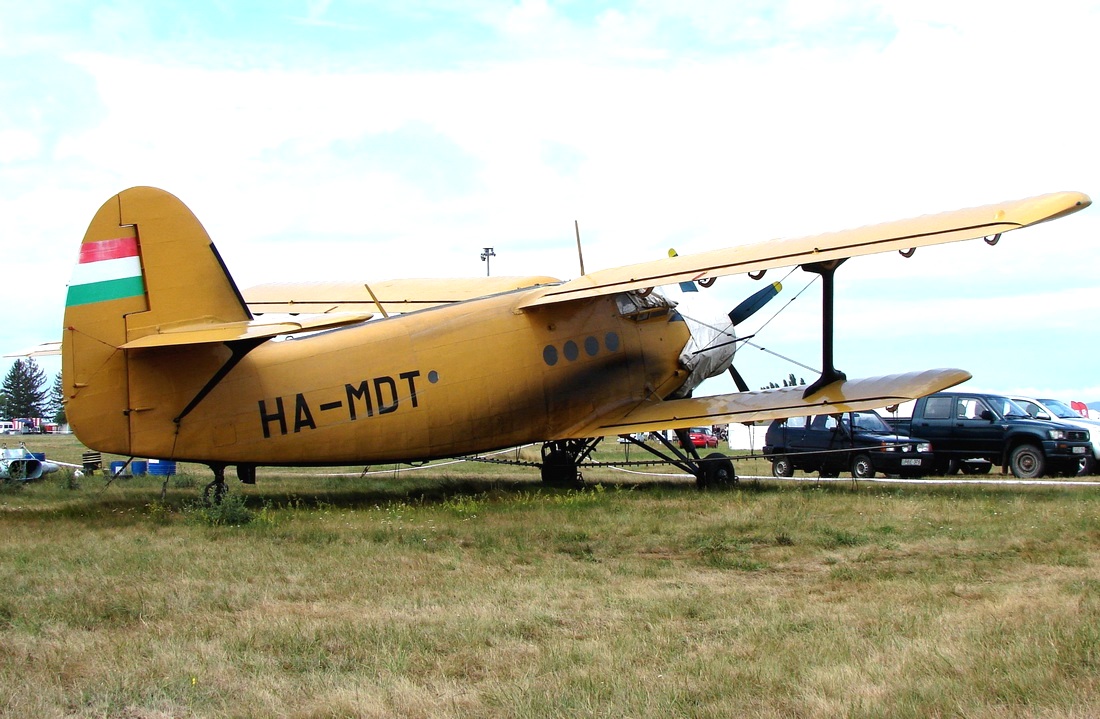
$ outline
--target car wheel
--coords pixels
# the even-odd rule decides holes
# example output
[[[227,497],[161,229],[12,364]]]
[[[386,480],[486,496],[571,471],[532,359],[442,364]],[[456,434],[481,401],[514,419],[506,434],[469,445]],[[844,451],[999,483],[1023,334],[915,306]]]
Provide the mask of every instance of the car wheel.
[[[875,469],[871,457],[866,454],[859,454],[854,457],[852,463],[851,472],[854,479],[872,479],[875,475]]]
[[[774,458],[772,462],[772,469],[774,477],[788,478],[793,476],[794,468],[789,458],[781,455]]]
[[[1100,465],[1096,458],[1090,456],[1085,458],[1082,462],[1079,474],[1082,475],[1093,475],[1097,473],[1098,465]]]
[[[964,462],[960,463],[960,467],[963,474],[968,475],[988,474],[991,470],[992,466],[992,462],[982,461],[976,462]]]
[[[1012,474],[1018,478],[1029,479],[1043,476],[1045,468],[1045,459],[1040,449],[1034,445],[1022,444],[1013,449],[1009,458],[1009,464]]]

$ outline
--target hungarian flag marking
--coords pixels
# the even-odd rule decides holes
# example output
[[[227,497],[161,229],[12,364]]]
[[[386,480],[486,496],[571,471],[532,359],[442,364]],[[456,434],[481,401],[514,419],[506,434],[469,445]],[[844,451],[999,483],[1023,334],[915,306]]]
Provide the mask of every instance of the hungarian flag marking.
[[[131,236],[81,244],[79,259],[69,285],[66,303],[67,307],[89,304],[104,301],[142,296],[145,291],[137,239]]]

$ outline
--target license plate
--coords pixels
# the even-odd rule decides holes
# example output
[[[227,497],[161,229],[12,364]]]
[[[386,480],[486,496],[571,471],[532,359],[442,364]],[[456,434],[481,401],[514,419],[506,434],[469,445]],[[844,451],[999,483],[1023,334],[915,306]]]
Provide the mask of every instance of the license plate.
[[[1086,447],[1082,447],[1078,446],[1080,447],[1073,447],[1072,449],[1072,453],[1075,454],[1084,454],[1086,450]]]
[[[922,460],[918,458],[903,458],[901,462],[901,466],[921,466]]]

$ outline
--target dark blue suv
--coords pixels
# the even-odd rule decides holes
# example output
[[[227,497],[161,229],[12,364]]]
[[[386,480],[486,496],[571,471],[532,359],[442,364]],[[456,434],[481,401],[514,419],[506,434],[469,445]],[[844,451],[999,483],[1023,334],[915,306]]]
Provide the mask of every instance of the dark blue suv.
[[[855,479],[870,478],[879,473],[908,477],[921,476],[930,472],[933,461],[931,446],[928,441],[897,434],[875,411],[858,411],[850,413],[797,417],[773,421],[767,432],[763,451],[772,463],[773,474],[778,477],[791,477],[796,468],[806,472],[819,472],[821,477],[838,477],[841,471],[850,471]]]

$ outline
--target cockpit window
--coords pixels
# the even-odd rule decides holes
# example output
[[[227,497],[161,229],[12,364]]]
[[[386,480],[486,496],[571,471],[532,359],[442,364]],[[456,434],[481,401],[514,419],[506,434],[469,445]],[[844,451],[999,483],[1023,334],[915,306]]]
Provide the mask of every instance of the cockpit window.
[[[676,304],[656,290],[643,293],[635,291],[617,294],[615,298],[619,313],[624,317],[640,321],[666,315]]]

